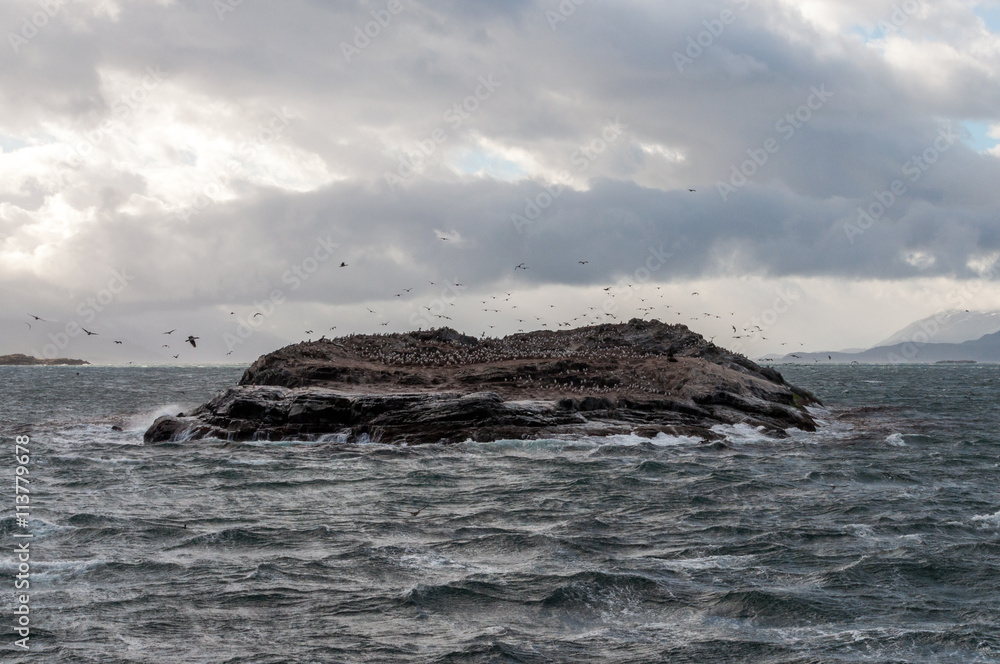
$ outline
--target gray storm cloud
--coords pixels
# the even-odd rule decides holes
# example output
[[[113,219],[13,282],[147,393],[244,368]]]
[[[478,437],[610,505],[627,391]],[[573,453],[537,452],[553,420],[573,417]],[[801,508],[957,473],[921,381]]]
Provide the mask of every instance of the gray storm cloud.
[[[531,265],[516,276],[524,285],[597,285],[631,274],[652,248],[670,255],[657,280],[746,276],[852,279],[970,278],[1000,248],[997,156],[976,148],[966,123],[998,123],[1000,43],[977,16],[975,3],[805,3],[734,1],[677,3],[576,1],[283,3],[62,1],[50,3],[7,1],[0,10],[7,41],[0,50],[0,271],[5,309],[67,308],[85,293],[99,291],[112,269],[130,269],[137,278],[115,304],[125,311],[196,310],[261,297],[327,237],[338,246],[330,262],[291,294],[296,301],[349,303],[389,298],[402,287],[448,275],[485,290],[507,283],[516,264]]]

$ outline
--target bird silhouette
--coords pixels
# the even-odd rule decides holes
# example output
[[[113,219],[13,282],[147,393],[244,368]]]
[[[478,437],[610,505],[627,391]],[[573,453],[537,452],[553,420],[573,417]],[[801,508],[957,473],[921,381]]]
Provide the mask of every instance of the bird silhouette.
[[[87,335],[88,336],[95,336],[99,334],[95,332],[92,332],[86,329],[81,327],[81,331],[82,329]]]
[[[339,267],[344,268],[344,267],[348,267],[348,264],[346,262],[342,262]]]
[[[169,335],[176,331],[176,328],[166,332],[161,333],[164,335]]]
[[[189,335],[187,339],[185,341],[191,344],[193,346],[191,347],[196,347],[196,340],[201,338],[200,337],[196,337],[192,335]]]
[[[51,322],[47,320],[39,317],[30,313],[26,315],[28,315],[34,319],[34,320],[44,322]]]

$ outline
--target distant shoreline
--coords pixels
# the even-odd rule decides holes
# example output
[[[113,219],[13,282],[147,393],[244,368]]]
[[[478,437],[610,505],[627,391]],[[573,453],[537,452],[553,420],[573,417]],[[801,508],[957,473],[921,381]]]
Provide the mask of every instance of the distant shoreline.
[[[53,359],[41,359],[21,354],[15,354],[0,356],[0,366],[79,366],[91,364],[85,360],[63,358]]]

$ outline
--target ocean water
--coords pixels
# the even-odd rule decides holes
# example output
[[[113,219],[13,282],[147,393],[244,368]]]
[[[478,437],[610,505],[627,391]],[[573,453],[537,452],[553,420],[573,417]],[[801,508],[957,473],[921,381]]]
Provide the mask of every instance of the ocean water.
[[[1,487],[0,629],[2,662],[124,663],[495,662],[1000,662],[1000,366],[781,367],[788,380],[813,390],[826,402],[820,431],[771,440],[749,426],[726,427],[726,446],[668,437],[523,441],[402,448],[376,445],[195,443],[145,447],[141,434],[158,414],[188,409],[239,378],[238,368],[0,368]],[[15,536],[30,532],[30,651],[15,647]],[[31,516],[25,529],[14,518],[14,435],[30,435]]]

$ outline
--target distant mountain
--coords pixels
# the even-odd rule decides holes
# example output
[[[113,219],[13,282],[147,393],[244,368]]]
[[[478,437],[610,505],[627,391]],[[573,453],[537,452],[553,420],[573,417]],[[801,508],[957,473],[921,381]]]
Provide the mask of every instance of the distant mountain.
[[[790,363],[849,363],[856,362],[864,364],[963,362],[1000,363],[1000,332],[995,332],[974,340],[957,343],[920,343],[912,341],[885,346],[879,346],[857,353],[832,352],[810,353],[798,353],[786,356],[779,361]]]
[[[900,330],[874,347],[884,347],[912,341],[923,343],[960,343],[981,338],[986,335],[1000,331],[1000,311],[990,311],[986,312],[957,310],[947,310],[915,322]]]
[[[799,352],[785,356],[778,361],[786,363],[901,363],[975,362],[1000,363],[1000,311],[974,312],[959,310],[947,310],[912,323],[870,349],[814,352]]]

